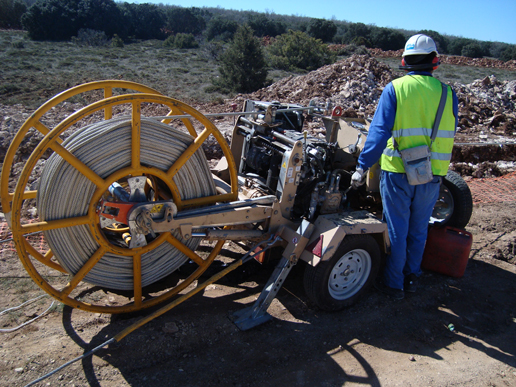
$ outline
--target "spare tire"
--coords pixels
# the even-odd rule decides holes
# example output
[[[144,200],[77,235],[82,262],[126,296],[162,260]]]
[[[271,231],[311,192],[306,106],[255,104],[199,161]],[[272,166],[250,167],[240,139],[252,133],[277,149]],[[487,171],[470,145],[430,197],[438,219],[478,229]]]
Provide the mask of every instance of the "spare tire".
[[[449,171],[443,179],[440,189],[439,196],[434,208],[430,222],[432,224],[446,225],[451,227],[464,228],[470,220],[472,213],[473,205],[471,192],[468,186],[462,177],[457,173],[453,171]]]

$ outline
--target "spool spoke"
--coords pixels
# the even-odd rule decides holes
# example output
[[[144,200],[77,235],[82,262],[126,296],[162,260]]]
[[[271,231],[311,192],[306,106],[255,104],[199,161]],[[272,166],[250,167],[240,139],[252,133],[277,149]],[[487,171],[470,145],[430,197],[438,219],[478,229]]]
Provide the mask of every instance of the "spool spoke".
[[[132,103],[132,126],[131,149],[131,163],[133,168],[136,169],[140,168],[140,155],[141,151],[140,148],[141,126],[141,105],[139,101]]]
[[[142,301],[142,273],[141,258],[141,254],[135,254],[133,258],[133,264],[134,296],[134,303],[136,307],[141,307]]]
[[[105,253],[105,250],[101,247],[96,251],[82,267],[74,276],[66,286],[62,289],[61,294],[64,296],[68,296],[77,286],[91,270],[95,266]]]
[[[205,262],[201,257],[182,243],[176,238],[171,234],[167,234],[167,241],[173,246],[188,257],[190,259],[196,263],[197,265],[202,266]]]
[[[53,256],[53,254],[50,249],[44,256],[40,253],[31,245],[26,240],[22,240],[26,251],[33,257],[40,262],[51,268],[59,271],[63,273],[67,273],[65,269],[63,268],[58,264],[50,260]]]
[[[208,137],[212,133],[212,129],[206,128],[195,139],[188,147],[184,152],[169,169],[167,172],[167,175],[171,180],[176,174],[185,164],[192,156],[201,146],[202,144]]]
[[[110,105],[104,109],[104,119],[107,120],[111,119],[112,117],[112,106]],[[112,87],[108,86],[104,88],[104,98],[108,98],[112,96],[113,95],[112,91]]]
[[[82,216],[48,221],[40,222],[28,224],[20,225],[20,229],[23,234],[28,233],[34,232],[51,230],[68,227],[83,225],[88,224],[91,220],[89,215]]]
[[[97,186],[100,187],[106,184],[104,180],[81,161],[68,151],[61,145],[57,143],[53,143],[49,147],[57,153],[65,160],[87,178]]]

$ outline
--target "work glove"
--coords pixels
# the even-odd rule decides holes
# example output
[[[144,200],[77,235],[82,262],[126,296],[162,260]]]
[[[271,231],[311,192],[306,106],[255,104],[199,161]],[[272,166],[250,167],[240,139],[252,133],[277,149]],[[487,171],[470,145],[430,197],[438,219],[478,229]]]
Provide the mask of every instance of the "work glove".
[[[354,189],[358,189],[357,188],[365,183],[366,176],[366,172],[361,168],[357,168],[355,172],[353,174],[351,178],[351,185]]]

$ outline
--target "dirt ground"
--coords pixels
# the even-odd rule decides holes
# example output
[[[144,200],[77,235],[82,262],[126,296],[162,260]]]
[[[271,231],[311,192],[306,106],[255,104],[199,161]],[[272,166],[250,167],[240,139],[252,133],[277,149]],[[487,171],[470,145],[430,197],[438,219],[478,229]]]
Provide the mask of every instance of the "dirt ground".
[[[38,384],[42,386],[291,386],[516,386],[516,267],[514,263],[516,239],[516,202],[476,204],[467,230],[473,234],[473,247],[465,274],[460,280],[427,271],[422,278],[420,291],[400,301],[394,301],[373,290],[355,306],[338,313],[321,312],[311,305],[304,293],[302,285],[303,268],[301,264],[294,268],[269,310],[274,320],[248,331],[241,331],[230,321],[229,314],[252,304],[257,297],[273,268],[252,263],[233,275],[209,286],[201,293],[121,340],[66,368]],[[60,307],[33,323],[12,333],[2,333],[0,348],[0,386],[23,386],[101,344],[139,319],[144,314],[127,316],[90,313],[67,307]],[[13,253],[3,256],[0,264],[3,280],[19,281],[29,277]],[[46,309],[51,301],[47,298],[25,308],[16,320],[28,320]],[[2,309],[20,304],[20,295],[13,291],[0,294]],[[28,285],[26,299],[43,293]],[[4,330],[14,323],[5,314],[0,323]],[[230,256],[229,249],[223,249],[225,255]]]

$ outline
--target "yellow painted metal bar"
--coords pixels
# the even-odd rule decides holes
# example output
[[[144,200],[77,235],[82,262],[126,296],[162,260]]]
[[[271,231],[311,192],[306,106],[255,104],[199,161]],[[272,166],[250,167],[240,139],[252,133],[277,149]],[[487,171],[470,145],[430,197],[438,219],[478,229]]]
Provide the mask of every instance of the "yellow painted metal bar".
[[[37,191],[24,191],[22,195],[22,200],[33,199],[35,199],[37,195]],[[14,193],[9,193],[8,195],[10,202],[14,196]]]
[[[105,250],[101,246],[88,260],[81,268],[73,277],[67,285],[61,290],[61,295],[66,298],[77,286],[91,270],[99,261],[103,257]]]
[[[181,121],[184,124],[188,131],[191,136],[195,137],[198,135],[197,134],[193,125],[190,119],[186,118],[182,118]],[[185,112],[176,107],[171,107],[171,111],[166,115],[172,117],[175,115],[183,115],[186,113]],[[171,119],[163,119],[161,122],[168,124],[173,120]]]
[[[141,127],[141,105],[140,101],[132,102],[132,127],[131,150],[131,160],[132,168],[136,169],[140,167],[140,155],[141,151],[140,149]]]
[[[41,253],[40,253],[26,240],[24,240],[24,246],[27,252],[38,261],[53,269],[57,270],[63,273],[67,273],[65,269],[58,264],[50,260],[53,255],[53,254],[50,249],[44,257]],[[50,251],[50,256],[49,254]]]
[[[242,260],[240,259],[234,263],[215,275],[192,290],[171,302],[150,315],[143,318],[138,321],[114,336],[114,339],[118,342],[126,336],[147,323],[162,315],[206,288],[209,285],[215,282],[243,264]],[[225,242],[225,241],[223,240],[217,243],[220,249]]]
[[[167,176],[172,179],[182,166],[183,167],[186,163],[193,155],[199,148],[212,132],[211,128],[205,128],[195,139],[174,163],[167,172]]]
[[[24,234],[34,232],[51,230],[55,229],[75,226],[88,224],[91,220],[89,215],[84,215],[86,216],[81,216],[41,222],[34,223],[21,225],[19,231]]]
[[[57,143],[52,143],[54,144],[50,144],[50,148],[60,155],[62,158],[75,168],[82,174],[97,186],[101,186],[104,185],[105,181],[85,164],[77,158],[65,148],[61,145]]]
[[[205,264],[205,261],[198,255],[182,243],[176,238],[171,234],[169,233],[167,236],[167,241],[174,247],[184,254],[198,265],[201,266]]]
[[[142,267],[141,260],[142,254],[135,254],[133,258],[133,273],[134,305],[137,307],[141,307],[142,303]]]
[[[107,106],[104,110],[104,119],[107,120],[111,119],[112,117],[112,108],[111,106]],[[110,86],[106,86],[104,89],[104,97],[105,99],[113,96],[112,89],[112,87]]]

